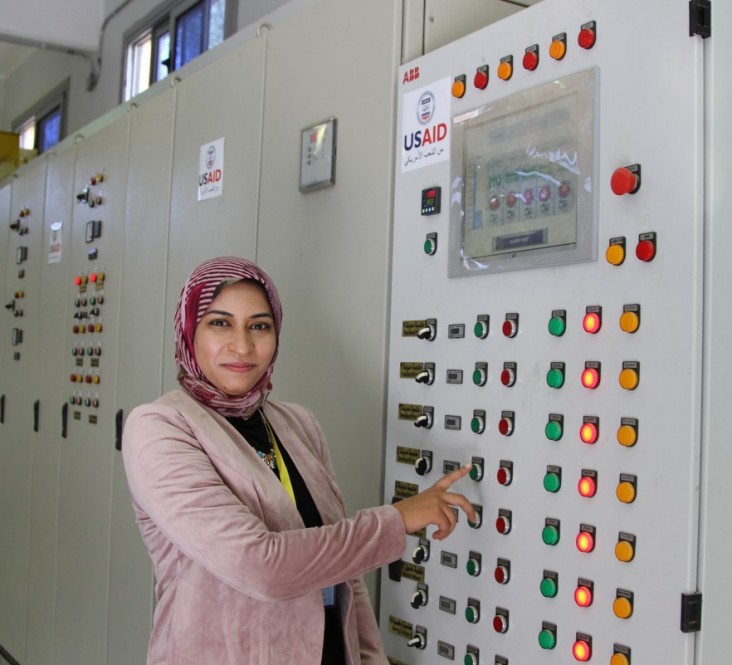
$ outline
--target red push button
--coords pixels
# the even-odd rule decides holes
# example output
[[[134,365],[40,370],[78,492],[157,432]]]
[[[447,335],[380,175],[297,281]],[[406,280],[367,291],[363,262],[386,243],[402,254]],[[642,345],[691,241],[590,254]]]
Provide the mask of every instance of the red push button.
[[[629,167],[621,167],[615,170],[612,175],[610,184],[612,190],[616,195],[621,196],[627,194],[633,194],[637,192],[640,186],[640,178],[637,164]]]

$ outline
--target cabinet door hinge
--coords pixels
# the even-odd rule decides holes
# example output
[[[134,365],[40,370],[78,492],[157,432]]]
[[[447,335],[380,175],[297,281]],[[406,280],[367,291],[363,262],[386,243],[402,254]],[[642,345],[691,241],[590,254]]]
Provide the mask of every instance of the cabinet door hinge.
[[[693,592],[691,593],[682,593],[681,598],[681,623],[680,628],[683,633],[697,632],[701,629],[702,607],[702,596],[701,592]]]

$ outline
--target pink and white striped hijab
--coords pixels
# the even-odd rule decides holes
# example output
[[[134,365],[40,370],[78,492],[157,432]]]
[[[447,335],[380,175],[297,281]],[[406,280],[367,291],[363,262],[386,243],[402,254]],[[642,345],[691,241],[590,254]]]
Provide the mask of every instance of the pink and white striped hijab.
[[[262,405],[272,388],[271,377],[278,352],[282,313],[281,302],[275,286],[268,274],[251,261],[236,257],[219,257],[207,261],[195,268],[185,283],[175,311],[174,322],[176,341],[176,361],[178,369],[178,381],[182,387],[200,402],[226,416],[248,418]],[[249,392],[239,396],[227,395],[210,383],[203,374],[195,357],[194,338],[196,328],[213,299],[216,291],[224,282],[236,282],[242,280],[252,280],[261,284],[265,289],[272,311],[277,339],[277,347],[267,370],[258,382]]]

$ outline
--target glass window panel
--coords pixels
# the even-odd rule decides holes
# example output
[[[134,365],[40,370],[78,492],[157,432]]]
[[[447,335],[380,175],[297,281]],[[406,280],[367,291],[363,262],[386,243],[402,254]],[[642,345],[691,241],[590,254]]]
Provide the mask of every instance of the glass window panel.
[[[19,142],[20,148],[30,150],[34,149],[35,145],[36,125],[36,121],[35,117],[31,117],[16,130],[20,137]]]
[[[175,64],[175,69],[178,69],[202,53],[205,49],[204,41],[205,3],[201,2],[179,17],[176,23]]]
[[[213,48],[224,41],[225,16],[226,0],[210,0],[209,23],[208,49]]]
[[[44,152],[57,144],[61,138],[61,108],[57,107],[38,121],[38,125],[39,143],[38,148],[40,153]]]
[[[148,31],[137,40],[129,45],[128,49],[127,66],[127,73],[125,91],[125,101],[136,95],[148,89],[150,85],[150,77],[152,53],[152,34]]]
[[[166,77],[170,72],[170,31],[165,31],[157,36],[156,45],[156,63],[155,80],[157,81]]]

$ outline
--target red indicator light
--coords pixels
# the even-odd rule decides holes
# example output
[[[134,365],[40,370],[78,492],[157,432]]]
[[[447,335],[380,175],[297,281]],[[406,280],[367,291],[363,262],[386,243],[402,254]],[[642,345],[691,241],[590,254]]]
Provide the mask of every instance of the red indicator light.
[[[502,326],[502,331],[505,336],[511,338],[515,337],[518,331],[518,324],[517,320],[511,319],[506,319]]]
[[[511,470],[508,467],[502,466],[497,470],[497,479],[499,483],[504,486],[510,485],[512,478]]]
[[[578,486],[579,494],[583,497],[589,498],[594,496],[597,488],[595,479],[588,476],[582,476],[579,481]]]
[[[580,531],[576,539],[576,545],[578,550],[583,553],[588,553],[594,551],[594,536],[590,533],[586,531]]]
[[[505,436],[510,436],[513,431],[513,419],[508,417],[504,417],[499,420],[498,429],[501,434]]]
[[[498,565],[494,571],[494,578],[497,583],[502,584],[506,584],[509,579],[509,575],[508,568],[502,565]]]
[[[597,36],[596,35],[596,23],[593,21],[583,25],[578,36],[578,43],[582,49],[590,49],[595,45]]]
[[[600,330],[602,323],[601,314],[597,312],[589,312],[584,315],[582,326],[584,330],[588,333],[592,334],[596,334]]]
[[[585,662],[590,660],[591,654],[591,649],[589,643],[583,640],[578,640],[573,644],[572,651],[573,655],[576,660],[580,662]]]
[[[487,67],[485,68],[479,68],[476,72],[474,76],[474,86],[479,89],[484,90],[487,86],[489,81],[489,77]]]
[[[510,368],[506,368],[501,372],[500,379],[502,384],[507,387],[512,387],[515,383],[515,371]]]
[[[597,441],[598,437],[598,430],[597,425],[593,423],[588,422],[583,424],[580,430],[580,438],[583,443],[593,444]]]
[[[584,387],[588,389],[596,389],[600,382],[600,374],[597,368],[586,368],[582,373],[581,378],[581,382]]]
[[[91,273],[89,277],[89,281],[93,283],[95,283],[97,280],[97,274],[95,273]]]
[[[497,532],[504,535],[509,533],[511,529],[511,523],[509,518],[503,515],[498,517],[495,524]]]
[[[533,71],[536,69],[539,63],[539,58],[538,51],[535,47],[533,50],[527,50],[523,57],[523,65],[526,70]]]
[[[589,587],[585,586],[578,586],[574,593],[574,599],[577,605],[584,608],[588,607],[592,604],[593,600],[592,591]]]
[[[82,284],[82,280],[80,276],[76,276],[74,279],[74,283],[76,286],[80,286]]]
[[[636,255],[639,260],[646,262],[652,261],[656,253],[656,248],[654,242],[650,240],[641,240],[636,247]]]
[[[508,628],[508,620],[506,616],[500,615],[496,615],[493,620],[493,627],[495,631],[499,633],[503,633],[507,632]]]

